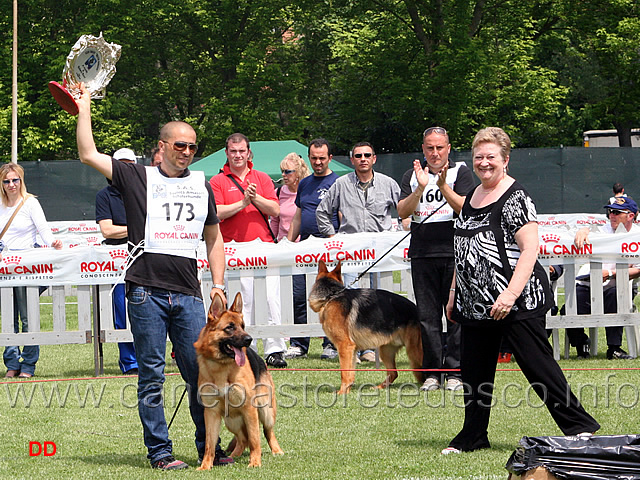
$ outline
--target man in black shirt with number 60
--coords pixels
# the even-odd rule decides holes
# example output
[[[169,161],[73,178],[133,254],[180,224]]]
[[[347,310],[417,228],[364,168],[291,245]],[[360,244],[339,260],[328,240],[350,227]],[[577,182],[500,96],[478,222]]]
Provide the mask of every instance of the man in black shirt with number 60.
[[[448,299],[454,268],[453,239],[454,221],[464,202],[466,194],[475,186],[471,171],[463,162],[453,163],[448,159],[451,148],[446,130],[441,127],[429,127],[423,134],[423,144],[424,162],[415,159],[413,168],[404,173],[401,185],[401,195],[397,208],[400,218],[412,217],[409,255],[411,259],[413,287],[421,323],[423,354],[423,369],[429,369],[421,391],[439,390],[445,374],[437,370],[454,370],[460,368],[460,331],[459,326],[447,320],[447,333],[444,337],[442,319]],[[459,372],[448,372],[446,390],[458,390],[462,388]]]

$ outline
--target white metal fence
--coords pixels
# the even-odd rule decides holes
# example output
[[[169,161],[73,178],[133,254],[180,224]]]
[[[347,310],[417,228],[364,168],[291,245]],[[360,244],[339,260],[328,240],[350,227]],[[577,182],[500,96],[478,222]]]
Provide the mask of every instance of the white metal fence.
[[[577,315],[576,283],[568,279],[575,279],[577,268],[572,259],[566,259],[564,266],[564,302],[566,310],[565,315],[552,316],[547,314],[547,328],[553,329],[552,335],[555,359],[560,359],[559,329],[576,327],[589,328],[592,355],[597,354],[598,332],[598,327],[611,326],[623,326],[625,330],[629,352],[634,357],[638,355],[640,315],[634,307],[631,283],[629,279],[629,263],[616,263],[617,313],[604,314],[602,264],[597,262],[590,262],[590,279],[591,313],[587,315]],[[569,358],[569,343],[565,334],[564,351],[564,357]]]

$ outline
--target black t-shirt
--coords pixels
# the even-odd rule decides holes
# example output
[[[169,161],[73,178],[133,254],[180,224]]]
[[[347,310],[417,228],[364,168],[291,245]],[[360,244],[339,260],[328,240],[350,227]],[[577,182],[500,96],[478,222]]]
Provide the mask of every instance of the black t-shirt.
[[[95,208],[96,212],[96,224],[103,220],[111,220],[114,226],[127,226],[126,214],[120,192],[110,184],[96,194]],[[102,243],[108,245],[118,245],[127,243],[128,237],[118,239],[106,238]]]
[[[197,275],[197,265],[196,260],[186,257],[152,253],[143,253],[135,260],[127,271],[125,280],[129,283],[160,288],[202,298],[200,286]],[[128,163],[112,160],[113,176],[112,180],[113,186],[121,192],[125,207],[129,240],[135,245],[145,239],[145,227],[147,212],[147,181],[146,170],[143,165]],[[207,218],[204,225],[212,225],[220,223],[217,216],[214,196],[209,184],[205,180],[205,185],[209,194]],[[190,175],[188,168],[183,176]],[[162,175],[167,176],[160,170]]]
[[[453,257],[454,220],[449,221],[419,223],[411,221],[411,236],[408,257],[413,258]],[[460,164],[453,188],[454,192],[465,197],[474,187],[474,180],[470,169],[465,165]],[[401,184],[401,200],[412,194],[411,179],[414,171],[412,167],[404,173]],[[450,163],[449,169],[454,168],[456,164]]]

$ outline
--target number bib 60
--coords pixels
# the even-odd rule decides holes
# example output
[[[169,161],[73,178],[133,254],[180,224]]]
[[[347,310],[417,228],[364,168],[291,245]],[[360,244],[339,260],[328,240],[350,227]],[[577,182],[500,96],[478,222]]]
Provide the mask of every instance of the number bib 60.
[[[428,216],[427,223],[445,222],[452,221],[454,217],[454,209],[447,203],[443,204],[445,200],[444,196],[437,185],[437,174],[433,174],[428,171],[429,180],[420,199],[419,203],[414,211],[412,220],[417,223],[421,223]],[[446,179],[446,183],[452,188],[454,188],[457,176],[460,168],[463,163],[459,162],[447,170]],[[410,182],[410,184],[413,192],[417,189],[419,185],[415,173],[413,173]]]

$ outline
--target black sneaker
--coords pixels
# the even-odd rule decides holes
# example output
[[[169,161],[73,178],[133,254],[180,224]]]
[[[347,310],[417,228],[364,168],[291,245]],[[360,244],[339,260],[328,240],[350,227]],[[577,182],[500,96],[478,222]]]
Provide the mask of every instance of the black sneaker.
[[[185,469],[189,466],[184,462],[174,459],[173,455],[169,455],[158,460],[150,462],[153,469],[168,470],[174,470]]]
[[[625,351],[623,350],[618,346],[616,347],[609,347],[607,351],[607,359],[611,360],[616,359],[624,360],[633,359],[634,357],[630,355]]]
[[[590,358],[590,347],[589,343],[584,343],[576,347],[577,355],[578,357],[588,359],[586,358]]]
[[[267,355],[265,359],[267,365],[276,368],[287,368],[287,363],[283,357],[283,352],[277,352]]]

